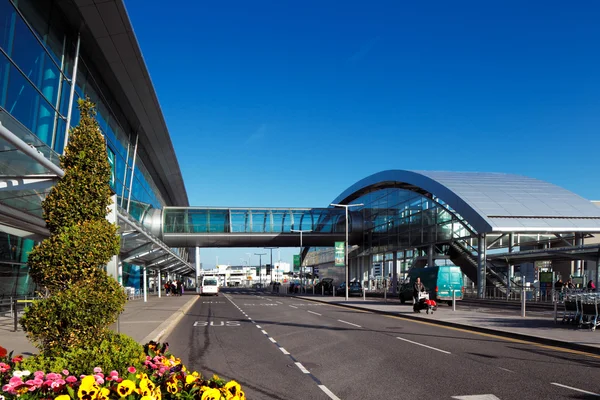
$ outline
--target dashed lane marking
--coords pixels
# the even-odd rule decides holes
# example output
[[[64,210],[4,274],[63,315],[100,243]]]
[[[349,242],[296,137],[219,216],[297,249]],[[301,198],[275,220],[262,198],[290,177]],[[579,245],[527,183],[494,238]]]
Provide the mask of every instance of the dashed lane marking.
[[[599,397],[600,397],[600,394],[599,394],[592,392],[587,391],[573,387],[568,386],[553,382],[551,382],[551,384],[557,386],[568,389],[594,396]]]
[[[309,313],[310,313],[320,316],[322,316],[322,314],[319,314],[319,313],[308,310],[306,311]]]
[[[337,319],[339,320],[338,321],[343,323],[357,327],[362,328],[362,326],[355,324],[342,320]]]
[[[276,340],[271,337],[269,337],[269,340],[274,343],[277,343]]]
[[[281,347],[279,347],[280,351],[282,351],[282,353],[286,355],[290,355],[290,354],[285,348]]]
[[[397,337],[397,339],[411,343],[417,345],[434,350],[440,352],[447,354],[451,354],[450,352],[433,347],[423,344],[406,339],[401,337]]]
[[[318,385],[319,388],[324,392],[333,400],[341,400],[341,399],[331,392],[326,386],[322,385]]]
[[[295,363],[302,372],[306,374],[310,374],[310,372],[299,362],[295,362]]]

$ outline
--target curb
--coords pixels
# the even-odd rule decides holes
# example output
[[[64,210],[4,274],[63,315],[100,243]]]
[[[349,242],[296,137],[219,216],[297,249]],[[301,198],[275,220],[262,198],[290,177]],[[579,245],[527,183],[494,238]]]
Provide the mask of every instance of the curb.
[[[199,298],[199,296],[195,296],[191,299],[178,310],[162,323],[154,330],[142,340],[141,345],[145,344],[151,341],[159,342],[162,338],[168,335],[171,331],[183,317],[186,313],[195,303]]]
[[[327,302],[316,299],[307,298],[298,296],[288,296],[324,304],[331,304],[351,309],[357,309],[383,315],[387,315],[414,321],[427,322],[438,325],[452,327],[509,338],[522,340],[550,346],[558,347],[573,350],[600,355],[600,348],[581,344],[568,342],[555,339],[529,335],[518,333],[503,331],[446,321],[434,320],[429,320],[409,315],[399,314],[391,312],[371,309],[364,307],[339,303],[335,303]],[[597,332],[589,332],[593,334]]]

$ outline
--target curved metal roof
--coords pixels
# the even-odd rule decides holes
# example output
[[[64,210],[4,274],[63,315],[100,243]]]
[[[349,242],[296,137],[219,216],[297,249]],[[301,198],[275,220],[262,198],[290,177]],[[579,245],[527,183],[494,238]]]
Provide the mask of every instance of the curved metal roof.
[[[498,232],[600,232],[600,209],[587,199],[556,185],[536,179],[513,174],[495,173],[426,171],[387,170],[369,176],[359,181],[344,191],[332,202],[339,203],[349,202],[368,192],[389,187],[396,187],[436,196],[445,202],[470,223],[479,233]]]

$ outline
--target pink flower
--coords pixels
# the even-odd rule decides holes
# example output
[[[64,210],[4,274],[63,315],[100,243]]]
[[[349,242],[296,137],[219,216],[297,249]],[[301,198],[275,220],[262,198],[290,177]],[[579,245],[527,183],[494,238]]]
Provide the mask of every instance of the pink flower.
[[[131,366],[129,367],[128,368],[128,372],[132,374],[136,372],[136,368],[132,366]]]
[[[112,376],[118,376],[119,374],[116,370],[112,370],[114,371],[111,371],[109,375]]]
[[[65,376],[69,376],[70,372],[68,370],[64,369],[62,372],[63,375]]]
[[[9,383],[10,384],[14,386],[19,385],[23,383],[20,377],[16,376],[12,376],[14,377],[10,378]]]
[[[96,376],[96,383],[100,384],[98,385],[103,385],[104,383],[104,379],[102,377]]]
[[[102,372],[102,368],[98,367],[95,367],[93,370],[93,371],[95,374],[100,373]]]
[[[44,375],[45,375],[43,371],[37,371],[33,374],[35,378],[39,377],[43,379]]]
[[[66,378],[66,382],[71,383],[77,382],[77,378],[74,376],[69,376]]]
[[[52,380],[53,381],[61,378],[61,376],[59,374],[55,373],[49,373],[46,375],[46,379],[48,380]]]
[[[51,383],[50,387],[54,389],[59,388],[63,385],[64,385],[64,381],[62,381],[62,384],[60,380],[56,380]]]
[[[38,386],[42,386],[44,382],[42,378],[37,376],[33,379],[32,383]]]
[[[4,363],[0,363],[0,372],[4,373],[5,372],[9,371],[11,369],[10,365]]]

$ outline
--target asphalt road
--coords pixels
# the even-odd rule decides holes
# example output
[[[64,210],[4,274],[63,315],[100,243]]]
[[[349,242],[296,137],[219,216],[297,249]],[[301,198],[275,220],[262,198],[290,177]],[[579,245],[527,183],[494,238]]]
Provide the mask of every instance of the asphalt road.
[[[248,399],[401,399],[408,398],[445,399],[585,399],[600,398],[600,356],[413,321],[293,298],[264,295],[248,290],[239,291],[224,289],[218,297],[202,297],[166,339],[173,353],[180,357],[189,368],[210,376],[216,374],[225,379],[236,379],[242,386]]]

